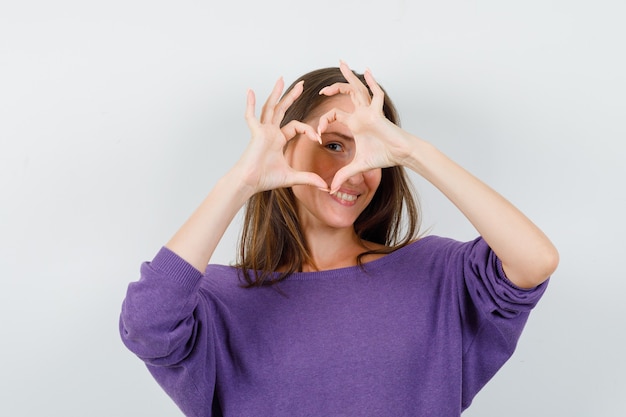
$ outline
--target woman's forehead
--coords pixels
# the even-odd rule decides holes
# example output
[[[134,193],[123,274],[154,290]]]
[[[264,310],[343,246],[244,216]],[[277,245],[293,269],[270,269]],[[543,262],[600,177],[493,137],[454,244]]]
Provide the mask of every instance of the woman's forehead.
[[[306,117],[306,120],[318,119],[319,117],[335,108],[345,112],[351,112],[354,110],[354,106],[349,96],[342,94],[330,97],[324,100],[317,106],[312,109]]]

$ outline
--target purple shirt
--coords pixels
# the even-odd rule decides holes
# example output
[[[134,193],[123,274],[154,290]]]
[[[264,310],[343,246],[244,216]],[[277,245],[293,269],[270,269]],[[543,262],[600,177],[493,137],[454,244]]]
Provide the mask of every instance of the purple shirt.
[[[547,282],[532,290],[519,289],[506,278],[498,258],[481,238],[464,243],[431,235],[365,265],[318,272],[297,273],[275,287],[243,289],[240,270],[229,266],[209,265],[204,275],[166,248],[162,248],[151,263],[142,264],[140,280],[129,285],[120,320],[120,332],[125,345],[145,362],[153,376],[187,416],[377,416],[459,416],[476,394],[512,354],[530,312],[544,292]]]

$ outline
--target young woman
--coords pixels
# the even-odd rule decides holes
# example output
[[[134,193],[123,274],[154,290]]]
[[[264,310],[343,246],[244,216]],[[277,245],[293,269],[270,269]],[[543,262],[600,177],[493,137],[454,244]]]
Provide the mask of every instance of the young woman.
[[[122,309],[120,329],[124,344],[144,361],[152,374],[187,416],[459,416],[482,387],[512,355],[529,313],[545,290],[546,281],[558,264],[558,253],[546,236],[514,206],[428,143],[398,127],[395,109],[369,71],[360,76],[341,63],[340,67],[312,71],[293,84],[282,97],[283,81],[279,79],[257,119],[254,92],[248,92],[246,118],[253,137],[239,161],[220,179],[197,210],[151,261],[142,265],[140,280],[130,284]],[[480,236],[468,243],[435,236],[417,237],[418,211],[403,167],[420,174],[445,194],[473,224]],[[245,221],[237,266],[208,265],[211,255],[234,216],[245,205]]]

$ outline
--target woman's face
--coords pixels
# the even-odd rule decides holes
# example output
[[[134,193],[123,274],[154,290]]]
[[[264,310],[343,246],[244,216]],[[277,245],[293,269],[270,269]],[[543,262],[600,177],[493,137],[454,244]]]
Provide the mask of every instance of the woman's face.
[[[291,187],[296,198],[299,219],[303,228],[314,227],[351,228],[358,217],[371,201],[380,183],[382,170],[376,169],[352,176],[344,183],[336,194],[332,195],[313,186],[300,185]],[[305,137],[295,138],[286,149],[286,158],[294,169],[316,173],[330,185],[336,172],[352,160],[357,148],[350,129],[338,122],[331,123],[322,135],[322,145]],[[313,110],[304,121],[316,129],[319,121],[319,117],[335,107],[349,113],[355,108],[348,96],[340,95],[329,98]]]

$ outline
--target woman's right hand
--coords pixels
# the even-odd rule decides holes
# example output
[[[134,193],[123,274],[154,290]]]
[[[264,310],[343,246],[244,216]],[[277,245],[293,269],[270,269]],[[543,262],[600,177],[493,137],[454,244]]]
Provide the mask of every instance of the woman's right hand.
[[[286,111],[303,92],[302,84],[297,85],[280,100],[284,84],[280,78],[263,108],[260,118],[255,118],[255,97],[253,92],[249,90],[247,98],[246,119],[252,134],[250,142],[240,159],[226,175],[221,178],[196,210],[168,242],[166,246],[188,262],[200,272],[204,271],[225,231],[235,216],[248,199],[258,192],[300,184],[307,184],[328,190],[328,184],[317,175],[309,172],[298,172],[290,167],[283,153],[285,145],[300,133],[303,140],[319,140],[317,132],[308,125],[297,121],[293,121],[280,128],[280,124]]]
[[[263,107],[259,119],[255,115],[255,95],[252,90],[248,90],[245,117],[251,133],[251,139],[249,144],[240,159],[234,167],[246,187],[250,187],[252,193],[297,185],[308,185],[327,190],[329,185],[315,173],[297,171],[290,167],[284,156],[284,149],[286,144],[300,133],[307,140],[322,141],[316,131],[310,125],[295,120],[288,123],[281,128],[280,125],[288,108],[293,104],[303,91],[303,82],[298,83],[290,92],[280,99],[284,85],[282,76],[276,83],[269,97]]]

